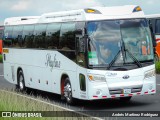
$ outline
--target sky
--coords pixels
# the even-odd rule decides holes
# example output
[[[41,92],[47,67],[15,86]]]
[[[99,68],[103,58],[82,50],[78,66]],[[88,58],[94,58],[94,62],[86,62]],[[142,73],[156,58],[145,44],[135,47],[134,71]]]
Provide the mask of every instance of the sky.
[[[160,13],[160,0],[0,0],[0,24],[3,24],[4,19],[9,17],[26,16],[39,16],[44,13],[54,12],[61,11],[72,10],[90,7],[101,6],[113,6],[132,5],[138,5],[141,7],[145,14],[156,14]]]

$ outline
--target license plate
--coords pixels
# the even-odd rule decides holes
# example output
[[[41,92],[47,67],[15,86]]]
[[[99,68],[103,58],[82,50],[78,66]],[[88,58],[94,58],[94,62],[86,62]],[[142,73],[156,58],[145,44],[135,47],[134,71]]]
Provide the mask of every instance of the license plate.
[[[123,89],[123,94],[130,94],[131,93],[131,89]]]

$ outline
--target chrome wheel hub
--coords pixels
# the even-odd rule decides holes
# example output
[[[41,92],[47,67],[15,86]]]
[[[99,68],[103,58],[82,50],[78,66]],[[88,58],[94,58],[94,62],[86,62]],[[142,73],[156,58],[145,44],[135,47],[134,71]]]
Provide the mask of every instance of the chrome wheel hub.
[[[66,100],[70,100],[72,96],[71,90],[72,92],[71,85],[68,83],[67,83],[64,88],[64,96],[68,99]]]
[[[23,83],[23,79],[22,74],[19,79],[19,85],[21,90],[23,90],[24,86]]]

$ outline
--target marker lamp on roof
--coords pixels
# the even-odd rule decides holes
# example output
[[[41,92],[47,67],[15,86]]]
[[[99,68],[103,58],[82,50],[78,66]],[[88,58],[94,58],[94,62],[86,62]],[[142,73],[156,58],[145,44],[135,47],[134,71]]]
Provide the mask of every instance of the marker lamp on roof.
[[[133,12],[138,12],[143,10],[138,6],[134,8]]]
[[[98,10],[92,9],[85,9],[85,12],[88,13],[97,14],[101,14]]]
[[[88,9],[87,12],[90,13],[94,13],[95,11],[96,10]]]

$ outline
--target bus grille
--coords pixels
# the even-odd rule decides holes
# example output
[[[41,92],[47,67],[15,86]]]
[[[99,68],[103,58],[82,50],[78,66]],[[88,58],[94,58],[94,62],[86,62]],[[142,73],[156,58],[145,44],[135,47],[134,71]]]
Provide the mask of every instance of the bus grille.
[[[109,89],[109,91],[111,95],[116,94],[123,94],[123,89],[124,89],[126,88],[111,88],[113,89]],[[142,86],[136,86],[134,87],[127,87],[126,89],[131,89],[131,93],[134,93],[141,92],[142,88]]]

